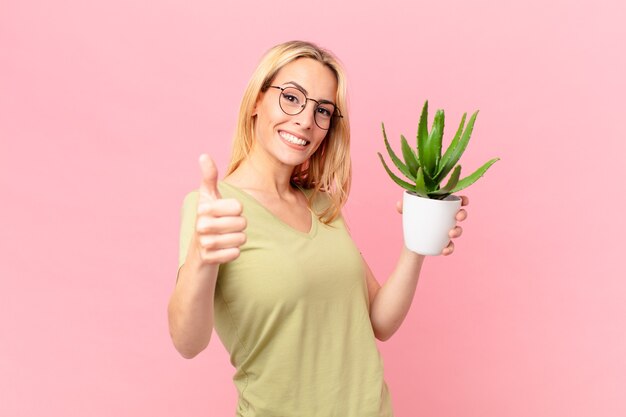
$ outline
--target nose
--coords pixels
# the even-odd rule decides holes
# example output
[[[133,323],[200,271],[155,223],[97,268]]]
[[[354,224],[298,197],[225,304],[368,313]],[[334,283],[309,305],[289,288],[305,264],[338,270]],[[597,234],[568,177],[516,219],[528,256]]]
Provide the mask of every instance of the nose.
[[[310,103],[308,99],[305,104],[305,108],[298,114],[294,116],[296,124],[297,124],[305,128],[310,129],[315,123],[315,115],[316,103]]]

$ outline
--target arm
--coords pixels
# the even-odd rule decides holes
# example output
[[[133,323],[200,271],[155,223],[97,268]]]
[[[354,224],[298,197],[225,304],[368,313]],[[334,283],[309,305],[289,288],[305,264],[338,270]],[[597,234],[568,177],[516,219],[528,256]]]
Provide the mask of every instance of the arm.
[[[201,157],[201,166],[203,173],[203,179],[196,200],[193,192],[188,195],[183,205],[181,227],[181,263],[175,288],[169,302],[168,309],[169,330],[174,346],[184,358],[192,358],[206,348],[210,340],[213,328],[214,308],[214,296],[220,264],[232,261],[240,255],[239,247],[246,242],[245,232],[246,222],[243,216],[241,203],[233,199],[222,199],[217,187],[217,169],[209,158]]]
[[[366,278],[370,302],[370,318],[376,338],[382,341],[386,341],[398,330],[409,310],[414,296],[420,273],[425,257],[410,251],[403,245],[399,259],[394,270],[383,286],[381,287],[365,260]],[[456,226],[449,234],[451,239],[461,236],[463,228]],[[451,240],[447,247],[443,249],[442,255],[446,256],[452,254],[454,250],[454,244]],[[460,209],[456,216],[456,221],[464,221],[467,216],[466,210]],[[462,207],[469,203],[467,197],[462,196]],[[397,211],[402,212],[401,202]]]
[[[170,334],[175,347],[183,357],[190,359],[194,357],[209,345],[213,327],[213,313],[214,309],[213,302],[219,264],[212,264],[204,265],[198,251],[195,235],[190,245],[189,252],[185,262],[179,270],[176,285],[168,306],[168,315]]]
[[[367,280],[370,297],[370,318],[375,335],[379,340],[386,341],[395,333],[402,323],[408,312],[414,296],[424,258],[424,256],[414,253],[403,247],[400,257],[393,272],[382,287],[377,282],[369,266],[365,263]]]

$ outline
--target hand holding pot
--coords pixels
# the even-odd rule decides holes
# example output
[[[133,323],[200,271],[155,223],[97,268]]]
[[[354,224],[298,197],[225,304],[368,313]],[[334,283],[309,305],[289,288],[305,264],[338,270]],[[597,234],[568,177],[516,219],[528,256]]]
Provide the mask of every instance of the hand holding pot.
[[[448,236],[452,239],[462,236],[463,229],[459,226],[455,226],[454,228],[449,231]],[[464,221],[467,217],[467,211],[464,209],[459,209],[455,216],[455,220],[458,222]],[[454,244],[451,239],[447,246],[442,250],[441,254],[445,256],[452,254],[454,250]],[[466,206],[469,204],[469,200],[467,196],[458,196],[461,200],[461,206]],[[401,215],[403,212],[403,200],[401,200],[396,203],[396,208]]]

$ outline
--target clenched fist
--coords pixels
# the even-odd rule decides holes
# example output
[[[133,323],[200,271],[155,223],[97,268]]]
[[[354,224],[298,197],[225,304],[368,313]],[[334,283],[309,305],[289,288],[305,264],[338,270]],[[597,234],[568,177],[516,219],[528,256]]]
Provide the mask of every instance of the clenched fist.
[[[199,193],[195,231],[196,244],[203,264],[222,264],[236,259],[240,253],[240,246],[246,242],[246,236],[244,232],[246,225],[246,219],[242,216],[243,206],[237,199],[222,199],[217,186],[218,178],[217,168],[211,158],[207,154],[202,154],[199,159],[200,166],[202,173],[202,182],[199,189]]]

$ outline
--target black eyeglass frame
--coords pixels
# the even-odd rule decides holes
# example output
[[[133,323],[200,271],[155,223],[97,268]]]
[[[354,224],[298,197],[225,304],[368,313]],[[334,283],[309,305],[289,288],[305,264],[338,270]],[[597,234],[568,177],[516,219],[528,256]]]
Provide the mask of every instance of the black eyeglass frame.
[[[306,107],[306,103],[310,100],[316,103],[315,111],[321,104],[330,104],[335,108],[331,117],[331,124],[332,122],[332,118],[336,117],[343,118],[339,109],[336,104],[326,100],[319,101],[308,97],[302,90],[294,86],[283,87],[270,85],[268,88],[273,88],[281,90],[281,95],[285,89],[291,88],[295,89],[299,91],[303,94],[305,99],[305,103],[301,106],[299,112],[292,114],[286,112],[281,105],[280,96],[279,97],[279,106],[284,113],[290,115],[296,115],[302,113]],[[329,130],[331,126],[324,128],[319,125],[315,116],[314,121],[319,128],[323,130]]]

